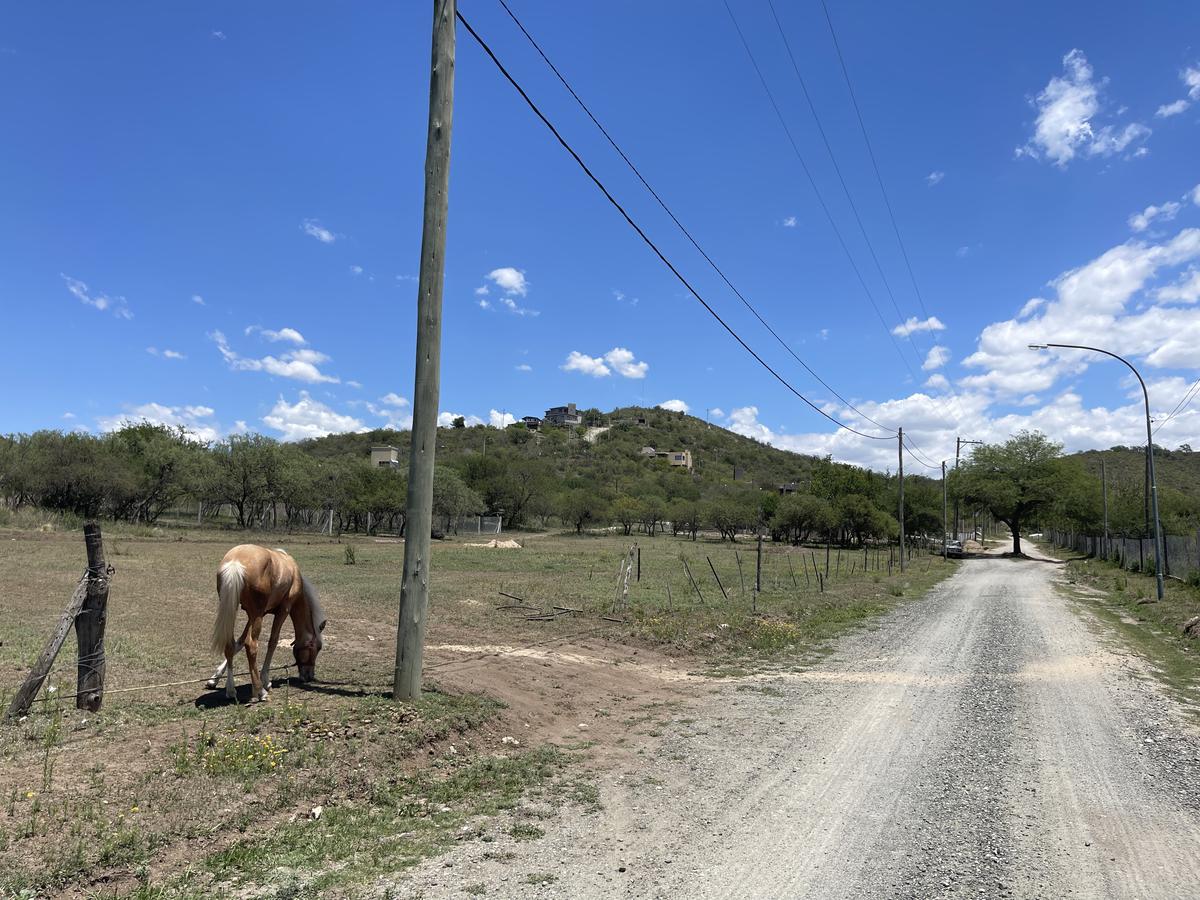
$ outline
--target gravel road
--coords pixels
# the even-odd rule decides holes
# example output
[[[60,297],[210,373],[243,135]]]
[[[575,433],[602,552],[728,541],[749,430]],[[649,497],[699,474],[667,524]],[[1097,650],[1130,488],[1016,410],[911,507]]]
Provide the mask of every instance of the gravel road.
[[[803,672],[732,683],[669,723],[659,752],[637,766],[601,775],[602,812],[569,811],[545,823],[548,835],[534,842],[469,842],[419,868],[398,888],[422,896],[464,896],[465,886],[482,884],[488,897],[797,897],[830,898],[1034,897],[1175,898],[1200,896],[1200,741],[1178,710],[1122,653],[1082,619],[1052,586],[1060,568],[1046,561],[973,559],[926,598],[904,605],[867,630],[844,639],[832,655]],[[556,880],[539,886],[527,883],[531,873],[551,873]]]

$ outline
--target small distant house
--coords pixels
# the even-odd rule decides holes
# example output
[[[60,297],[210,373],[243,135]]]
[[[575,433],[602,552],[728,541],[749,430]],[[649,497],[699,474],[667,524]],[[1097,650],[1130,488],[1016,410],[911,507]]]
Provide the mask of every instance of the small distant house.
[[[577,426],[582,424],[583,420],[581,413],[577,409],[575,403],[570,403],[565,406],[554,407],[546,410],[544,420],[546,425],[567,426]]]
[[[688,450],[681,451],[656,451],[655,456],[666,459],[669,465],[675,467],[685,467],[690,471],[693,465],[691,452]]]
[[[525,416],[520,420],[528,430],[538,430],[542,423],[542,419],[535,416]]]
[[[640,454],[644,456],[654,458],[657,454],[655,448],[651,446],[645,446],[640,450]]]
[[[370,452],[370,459],[372,467],[399,467],[400,463],[398,456],[398,448],[391,446],[384,445],[380,446],[372,446]]]
[[[778,492],[781,496],[798,492],[799,488],[796,482],[794,481],[786,484],[782,484],[778,486]]]

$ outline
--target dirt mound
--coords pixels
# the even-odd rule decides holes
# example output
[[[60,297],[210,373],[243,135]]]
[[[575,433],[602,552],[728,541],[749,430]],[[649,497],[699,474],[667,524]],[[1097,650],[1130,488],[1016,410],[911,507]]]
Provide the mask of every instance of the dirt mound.
[[[500,549],[522,549],[522,545],[515,540],[498,540],[494,539],[487,542],[479,543],[466,543],[465,546],[472,547],[478,547]]]

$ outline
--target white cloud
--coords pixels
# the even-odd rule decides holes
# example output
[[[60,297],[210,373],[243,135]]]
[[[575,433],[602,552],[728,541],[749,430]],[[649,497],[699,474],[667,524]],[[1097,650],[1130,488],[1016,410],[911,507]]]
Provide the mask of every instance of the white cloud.
[[[146,348],[146,352],[152,355],[174,360],[181,360],[186,359],[186,355],[170,349],[159,350],[155,347],[151,346]]]
[[[563,371],[578,372],[596,377],[605,377],[615,372],[624,377],[634,379],[644,378],[648,370],[648,363],[636,361],[633,353],[625,348],[616,347],[599,357],[592,357],[577,351],[571,351],[562,367]]]
[[[1155,291],[1155,300],[1165,303],[1170,302],[1195,303],[1200,297],[1200,269],[1192,268],[1181,275],[1177,281],[1172,284],[1164,286]]]
[[[518,420],[511,414],[491,409],[489,412],[489,426],[495,428],[504,428],[515,423]]]
[[[893,328],[891,333],[897,336],[905,337],[915,333],[928,331],[929,332],[945,330],[946,326],[934,315],[924,320],[920,320],[915,317],[910,317],[903,323]]]
[[[937,170],[929,173],[926,177],[927,186],[932,187],[937,185],[944,179],[945,175],[944,171]]]
[[[483,309],[487,310],[492,308],[492,305],[490,301],[486,299],[480,299],[478,302],[478,306]]]
[[[604,377],[611,374],[611,370],[601,357],[592,357],[577,351],[571,351],[562,367],[563,371],[578,372],[596,377]]]
[[[923,370],[928,371],[935,370],[942,367],[949,360],[951,355],[950,351],[947,347],[940,345],[935,345],[930,349],[922,366]]]
[[[226,34],[220,30],[214,30],[210,32],[210,37],[224,42],[227,38]]]
[[[302,349],[286,352],[279,357],[270,355],[260,358],[248,358],[240,355],[231,349],[223,332],[215,331],[208,336],[217,344],[219,352],[233,371],[262,371],[272,375],[293,379],[310,383],[339,383],[339,378],[320,372],[319,364],[328,361],[329,357],[315,350]]]
[[[798,227],[797,217],[793,215],[785,218],[782,222],[783,227],[792,228]]]
[[[1030,141],[1017,149],[1016,155],[1038,159],[1044,157],[1063,168],[1081,152],[1089,156],[1111,156],[1124,150],[1133,143],[1145,140],[1152,132],[1145,126],[1136,122],[1120,126],[1109,124],[1096,129],[1092,122],[1103,110],[1098,85],[1093,79],[1093,71],[1082,51],[1073,48],[1062,60],[1064,74],[1060,77],[1053,77],[1033,101],[1038,113],[1033,135]]]
[[[970,254],[971,250],[969,246],[961,246],[956,249],[955,254],[958,258],[966,258]]]
[[[86,283],[65,274],[59,273],[66,283],[68,291],[82,303],[98,310],[111,312],[116,317],[128,320],[133,318],[133,314],[129,309],[124,297],[111,297],[103,293],[93,294],[89,289]]]
[[[357,389],[362,389],[362,384],[355,380],[348,380],[344,383],[349,387]]]
[[[301,391],[295,404],[289,404],[281,395],[270,412],[262,418],[263,423],[281,434],[283,441],[293,441],[321,437],[334,433],[361,432],[368,430],[361,420],[351,416],[338,413],[326,405],[314,399],[305,391]]]
[[[950,385],[948,380],[942,373],[935,373],[925,381],[924,386],[938,390],[947,390]]]
[[[76,418],[76,414],[72,412],[68,411],[62,414],[62,418],[65,420],[72,420]]]
[[[485,277],[506,293],[512,295],[525,296],[528,290],[529,285],[526,279],[524,271],[511,267],[501,267],[491,271]]]
[[[715,407],[708,410],[709,415],[714,418],[721,418],[725,416],[724,412],[720,407]]]
[[[359,265],[352,265],[348,268],[353,275],[362,275],[364,271],[363,267]]]
[[[523,363],[518,365],[514,368],[520,372],[531,372],[533,367],[528,364]]]
[[[453,423],[456,418],[463,418],[465,426],[472,427],[484,424],[482,419],[476,416],[444,411],[439,414],[437,422],[438,427],[449,428],[453,426]]]
[[[303,345],[307,343],[304,337],[295,329],[287,327],[277,330],[263,329],[255,325],[245,328],[245,334],[249,335],[255,332],[261,333],[263,337],[272,342],[290,342],[299,345]]]
[[[524,317],[526,316],[535,317],[541,314],[539,311],[518,305],[511,297],[506,296],[498,299],[503,308],[515,315]]]
[[[672,399],[657,404],[658,408],[681,413],[688,413],[690,409],[689,405],[684,401],[679,399]]]
[[[385,407],[400,408],[409,407],[410,401],[406,398],[393,392],[389,393],[379,398],[379,402]]]
[[[1190,105],[1189,100],[1181,98],[1171,103],[1159,106],[1155,113],[1156,118],[1168,118],[1180,114],[1185,111]]]
[[[1189,67],[1181,72],[1180,77],[1188,90],[1188,97],[1193,100],[1200,100],[1200,66],[1195,67]]]
[[[337,241],[337,235],[321,225],[314,219],[304,219],[301,225],[301,230],[306,234],[325,244],[329,244]]]
[[[198,405],[172,406],[152,402],[133,407],[125,412],[109,416],[98,417],[97,424],[102,431],[115,431],[127,422],[147,422],[172,428],[183,427],[195,438],[207,442],[219,440],[222,436],[219,425],[212,419],[216,412],[210,407]]]
[[[1147,207],[1140,213],[1136,213],[1129,216],[1128,221],[1129,227],[1135,232],[1143,232],[1157,219],[1165,222],[1174,219],[1182,207],[1180,203],[1172,201],[1168,201],[1160,205],[1151,205]]]
[[[613,297],[620,303],[626,303],[631,306],[636,306],[639,302],[639,297],[628,297],[623,291],[617,290],[613,290]]]
[[[198,305],[205,306],[206,304],[202,296],[198,294],[193,294],[191,297],[192,302]]]
[[[1026,318],[1047,302],[1042,298],[1032,298],[1023,305],[1017,316],[1019,318]]]
[[[1191,199],[1194,205],[1200,206],[1200,183],[1190,192]]]
[[[766,442],[773,442],[775,436],[770,428],[758,422],[758,415],[759,411],[757,406],[748,406],[733,409],[729,417],[729,430],[741,435]]]
[[[487,296],[490,292],[489,286],[485,284],[478,287],[474,290],[475,295],[480,296]]]
[[[828,340],[831,331],[827,328],[822,328],[818,333],[821,340]]]

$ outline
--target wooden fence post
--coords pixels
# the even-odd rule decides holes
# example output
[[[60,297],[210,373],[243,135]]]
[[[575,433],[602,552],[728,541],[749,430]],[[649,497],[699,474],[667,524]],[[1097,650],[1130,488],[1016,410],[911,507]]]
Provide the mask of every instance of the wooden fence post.
[[[95,523],[88,523],[84,528],[88,565],[86,597],[75,622],[78,651],[76,707],[96,713],[102,707],[106,665],[104,644],[109,588],[109,575],[105,559],[100,529]]]

